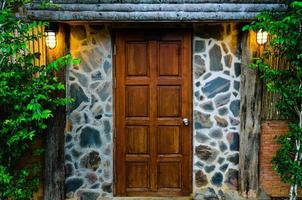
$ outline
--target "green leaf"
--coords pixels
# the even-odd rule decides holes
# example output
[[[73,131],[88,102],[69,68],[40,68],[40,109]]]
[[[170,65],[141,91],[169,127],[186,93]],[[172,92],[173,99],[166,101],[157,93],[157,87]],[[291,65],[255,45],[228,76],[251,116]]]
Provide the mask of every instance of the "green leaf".
[[[43,136],[48,123],[47,120],[53,116],[52,112],[61,106],[65,106],[73,101],[69,98],[61,98],[56,95],[66,88],[64,84],[60,83],[56,75],[61,69],[73,63],[77,64],[81,63],[78,59],[74,59],[69,55],[61,57],[49,64],[42,66],[35,66],[34,61],[40,57],[44,52],[31,52],[27,45],[31,42],[35,42],[44,37],[41,32],[31,33],[34,29],[42,29],[48,22],[24,21],[16,17],[13,10],[28,0],[15,1],[7,0],[7,8],[0,10],[0,105],[5,105],[0,107],[0,145],[1,149],[0,154],[0,199],[8,199],[19,200],[32,199],[33,193],[38,189],[40,176],[41,167],[37,166],[35,160],[34,163],[29,152],[33,151],[33,156],[40,155],[44,151],[35,145],[37,136]]]

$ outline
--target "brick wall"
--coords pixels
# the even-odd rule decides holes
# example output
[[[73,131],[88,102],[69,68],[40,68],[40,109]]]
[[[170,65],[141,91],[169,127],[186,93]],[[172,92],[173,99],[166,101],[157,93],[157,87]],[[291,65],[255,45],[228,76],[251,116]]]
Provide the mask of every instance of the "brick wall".
[[[263,190],[265,192],[269,195],[273,197],[281,197],[288,196],[289,186],[281,182],[279,177],[274,170],[273,172],[271,161],[277,150],[279,146],[275,142],[275,137],[278,135],[285,134],[288,130],[286,121],[267,121],[262,124],[262,131],[260,141],[260,186]]]

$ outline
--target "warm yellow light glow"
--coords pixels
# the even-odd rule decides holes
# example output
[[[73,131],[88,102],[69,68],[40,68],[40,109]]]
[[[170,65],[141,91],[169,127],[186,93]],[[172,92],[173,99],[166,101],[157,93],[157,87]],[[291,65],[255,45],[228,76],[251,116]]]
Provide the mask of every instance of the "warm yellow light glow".
[[[268,32],[260,30],[257,32],[257,42],[259,45],[263,45],[267,42],[268,38]]]
[[[51,49],[55,48],[56,46],[56,33],[52,31],[48,31],[50,32],[46,32],[46,46]]]

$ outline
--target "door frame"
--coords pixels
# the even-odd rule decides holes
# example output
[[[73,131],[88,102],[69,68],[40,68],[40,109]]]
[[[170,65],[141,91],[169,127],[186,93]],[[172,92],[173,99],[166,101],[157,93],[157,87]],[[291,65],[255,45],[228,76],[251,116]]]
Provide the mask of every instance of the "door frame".
[[[190,131],[191,135],[191,149],[189,157],[190,167],[190,175],[189,173],[190,184],[189,188],[191,195],[193,191],[193,150],[194,152],[193,145],[193,141],[194,137],[193,133],[194,127],[193,120],[194,122],[193,115],[193,97],[194,99],[193,92],[193,53],[193,33],[192,29],[184,28],[145,28],[140,28],[134,27],[136,28],[115,28],[111,30],[112,54],[112,79],[113,85],[112,83],[113,92],[112,99],[113,97],[112,106],[112,111],[113,117],[112,115],[113,125],[113,151],[112,155],[113,163],[112,170],[113,168],[113,176],[112,180],[113,196],[117,197],[118,195],[116,191],[117,180],[116,179],[117,175],[116,164],[117,153],[116,148],[116,139],[117,135],[116,128],[116,108],[117,104],[116,100],[117,93],[116,95],[117,87],[117,82],[116,75],[117,71],[116,62],[116,42],[117,32],[134,31],[154,30],[159,31],[178,31],[185,32],[189,37],[187,38],[188,42],[188,46],[189,48],[185,50],[188,51],[188,64],[190,69],[190,83],[191,89],[190,93],[191,97],[191,102],[189,102],[191,110],[191,119],[192,119]],[[150,197],[149,195],[145,197]]]

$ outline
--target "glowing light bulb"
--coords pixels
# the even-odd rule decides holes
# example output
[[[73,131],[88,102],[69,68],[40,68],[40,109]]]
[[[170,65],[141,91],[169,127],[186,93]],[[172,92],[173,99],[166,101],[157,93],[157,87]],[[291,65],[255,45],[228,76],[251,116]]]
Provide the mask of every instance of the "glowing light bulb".
[[[256,40],[257,38],[257,43],[260,45],[264,45],[268,40],[268,32],[260,30],[257,32]]]
[[[56,46],[56,33],[53,31],[47,31],[46,34],[46,46],[51,49],[54,49]]]

